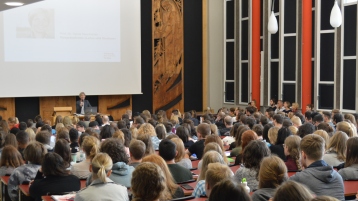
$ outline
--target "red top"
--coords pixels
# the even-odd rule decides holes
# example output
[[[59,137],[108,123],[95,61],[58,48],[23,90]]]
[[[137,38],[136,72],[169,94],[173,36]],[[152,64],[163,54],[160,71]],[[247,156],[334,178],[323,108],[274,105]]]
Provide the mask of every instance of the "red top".
[[[295,160],[289,156],[287,156],[287,159],[285,163],[287,167],[288,171],[298,171],[298,168]]]

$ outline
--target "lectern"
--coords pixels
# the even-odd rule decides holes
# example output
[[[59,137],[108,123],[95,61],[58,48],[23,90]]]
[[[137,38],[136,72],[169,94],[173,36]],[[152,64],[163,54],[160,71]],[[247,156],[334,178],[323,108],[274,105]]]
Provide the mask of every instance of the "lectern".
[[[53,118],[53,126],[55,123],[56,117],[60,115],[63,117],[66,116],[71,116],[72,114],[72,107],[54,107]]]

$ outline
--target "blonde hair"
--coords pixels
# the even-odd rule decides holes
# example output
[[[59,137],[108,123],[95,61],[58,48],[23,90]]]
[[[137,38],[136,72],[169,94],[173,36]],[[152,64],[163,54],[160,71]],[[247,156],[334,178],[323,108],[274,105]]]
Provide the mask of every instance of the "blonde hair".
[[[92,160],[92,170],[94,175],[95,173],[97,177],[104,183],[106,183],[107,172],[111,170],[113,165],[112,160],[108,154],[104,153],[97,153]]]
[[[212,136],[213,135],[218,135],[218,129],[216,125],[214,124],[209,124],[210,126]]]
[[[302,170],[302,167],[300,163],[300,145],[301,139],[299,136],[295,135],[291,135],[286,138],[284,143],[287,148],[290,155],[293,160],[295,160],[296,164],[298,170]]]
[[[36,135],[33,129],[32,128],[28,128],[24,131],[27,132],[29,135],[29,139],[30,143],[31,141],[35,141],[35,139]]]
[[[78,125],[76,124],[80,121],[78,117],[77,116],[73,116],[72,120],[72,124],[74,125]]]
[[[288,180],[287,169],[286,165],[285,164],[282,160],[282,159],[276,156],[272,155],[267,157],[263,158],[259,172],[259,178],[258,176],[259,184],[259,188],[276,188],[282,184],[284,182]]]
[[[268,137],[270,141],[271,144],[275,145],[277,141],[278,132],[279,128],[277,127],[273,127],[269,129],[268,133]]]
[[[171,141],[173,141],[176,145],[176,151],[178,152],[176,156],[175,157],[175,161],[176,163],[180,161],[184,158],[185,158],[185,149],[183,141],[179,138],[172,138]]]
[[[179,124],[179,117],[181,116],[177,115],[176,115],[172,113],[170,119],[170,120],[176,122],[174,123]]]
[[[60,131],[58,130],[65,127],[63,123],[57,123],[55,127],[56,133],[57,133]]]
[[[299,107],[299,104],[297,103],[292,103],[292,108],[293,110],[295,107],[296,111]]]
[[[328,145],[328,150],[332,150],[337,152],[337,159],[343,161],[345,160],[346,156],[346,148],[348,137],[346,133],[339,131],[337,131],[332,137],[330,140],[329,147]]]
[[[345,133],[350,137],[353,137],[354,135],[354,133],[351,125],[349,125],[351,124],[345,121],[341,121],[343,122],[339,122],[336,126],[337,126],[337,130],[336,128],[337,131],[341,131]]]
[[[118,129],[113,133],[112,138],[115,138],[120,139],[123,144],[124,144],[125,141],[124,134],[121,130]]]
[[[217,163],[217,162],[221,164],[227,165],[223,159],[221,155],[221,154],[216,151],[208,151],[208,152],[204,154],[202,161],[202,168],[199,176],[198,181],[201,180],[205,180],[206,172],[210,163]]]
[[[225,165],[218,163],[212,163],[208,164],[208,170],[207,168],[205,179],[205,183],[206,183],[212,187],[216,184],[223,180],[228,179],[232,176],[233,176],[233,174],[230,168],[226,165]]]
[[[302,122],[300,118],[296,116],[293,116],[291,119],[292,123],[297,126],[298,126],[298,127],[302,125]]]
[[[138,165],[134,171],[132,175],[131,186],[131,190],[133,194],[133,198],[132,201],[146,201],[146,200],[150,201],[159,199],[163,200],[167,200],[166,196],[162,193],[167,191],[166,180],[163,172],[159,166],[153,163],[145,162]]]
[[[62,122],[64,126],[64,127],[71,126],[72,126],[72,121],[70,117],[69,116],[65,116],[63,119],[63,122]]]
[[[129,129],[132,135],[132,139],[137,139],[138,133],[138,129],[135,127],[130,127],[130,129]]]
[[[99,152],[100,142],[96,137],[90,136],[85,136],[82,144],[82,148],[85,152],[87,157],[91,158],[91,159]]]
[[[138,130],[138,135],[148,134],[152,137],[156,136],[155,128],[149,123],[145,123],[143,124],[142,124]]]
[[[224,160],[227,163],[225,164],[229,164],[227,157],[225,153],[225,149],[223,145],[223,143],[221,139],[218,135],[211,135],[207,136],[205,140],[204,145],[208,145],[207,144],[212,142],[216,143],[220,146],[221,150],[221,152],[217,152],[223,155],[222,156]]]
[[[325,130],[318,130],[316,131],[312,134],[316,134],[322,137],[325,141],[325,150],[328,150],[328,146],[330,141],[330,138],[328,134]]]
[[[145,156],[142,160],[142,162],[150,162],[155,164],[159,166],[163,172],[164,173],[165,181],[167,188],[168,188],[166,193],[163,193],[164,197],[169,200],[172,199],[172,196],[176,191],[178,187],[178,185],[176,184],[174,179],[166,163],[163,158],[156,154],[150,154],[152,155]]]
[[[294,126],[289,126],[289,130],[291,131],[293,135],[296,135],[298,130],[298,128]]]
[[[148,123],[149,118],[150,119],[151,119],[151,115],[150,111],[146,110],[143,110],[142,113],[146,118]]]

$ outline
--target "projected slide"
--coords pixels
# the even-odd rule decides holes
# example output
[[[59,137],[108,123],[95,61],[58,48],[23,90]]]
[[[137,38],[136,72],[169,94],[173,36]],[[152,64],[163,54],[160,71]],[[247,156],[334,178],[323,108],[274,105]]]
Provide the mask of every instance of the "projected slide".
[[[3,12],[4,22],[4,61],[8,62],[121,62],[120,6],[120,0],[66,0],[56,1],[48,0]]]

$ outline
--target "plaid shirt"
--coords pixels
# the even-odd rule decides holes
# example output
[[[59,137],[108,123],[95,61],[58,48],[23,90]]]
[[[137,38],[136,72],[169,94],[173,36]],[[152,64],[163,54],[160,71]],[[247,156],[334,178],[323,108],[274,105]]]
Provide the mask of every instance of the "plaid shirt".
[[[197,184],[192,194],[192,196],[195,196],[195,198],[198,198],[202,196],[206,196],[205,185],[205,180],[200,180]]]

